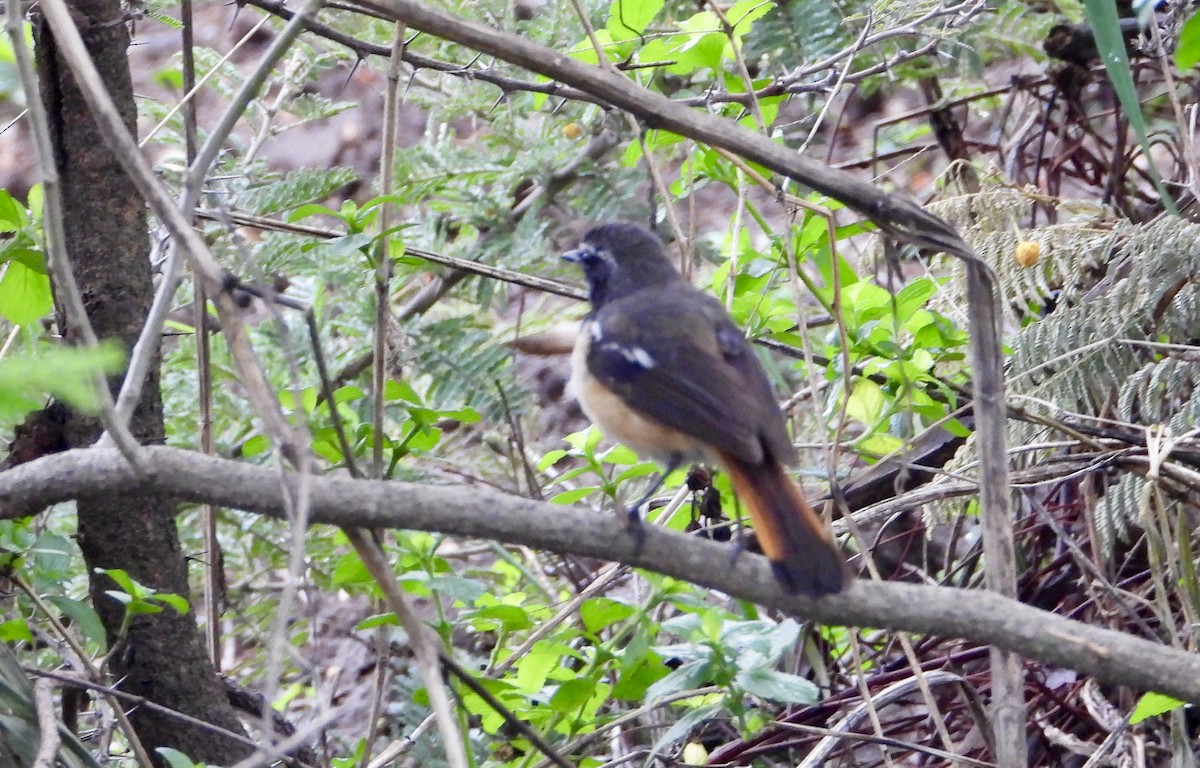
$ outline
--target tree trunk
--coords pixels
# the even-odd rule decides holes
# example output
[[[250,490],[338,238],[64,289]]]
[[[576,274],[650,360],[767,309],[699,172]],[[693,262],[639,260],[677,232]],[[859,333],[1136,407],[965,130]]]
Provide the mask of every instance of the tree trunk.
[[[100,339],[118,339],[130,350],[143,323],[152,298],[146,209],[102,138],[72,77],[58,54],[48,28],[42,25],[36,39],[36,54],[66,210],[66,248],[94,330]],[[121,568],[137,581],[158,591],[188,596],[187,570],[174,522],[174,505],[169,498],[105,498],[78,501],[78,541],[90,573],[92,601],[106,628],[110,646],[116,642],[124,606],[104,593],[116,585],[94,570]],[[159,614],[137,617],[110,667],[121,689],[237,733],[244,732],[227,699],[225,687],[210,664],[194,618],[166,608]],[[119,0],[76,0],[71,3],[76,22],[107,87],[130,128],[134,130],[136,113],[126,51],[129,39]],[[163,746],[175,747],[199,762],[227,765],[251,754],[249,746],[141,706],[130,715],[138,735],[148,750]],[[143,443],[163,443],[164,431],[158,365],[154,365],[131,424],[133,435]],[[73,414],[67,429],[72,447],[90,446],[101,433],[97,421]],[[68,340],[77,341],[78,329],[63,327]]]

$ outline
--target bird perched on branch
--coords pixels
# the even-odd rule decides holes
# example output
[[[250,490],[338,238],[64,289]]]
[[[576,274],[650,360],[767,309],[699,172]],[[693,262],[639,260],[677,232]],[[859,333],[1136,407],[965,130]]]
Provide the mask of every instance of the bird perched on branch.
[[[686,461],[701,459],[716,465],[728,475],[736,494],[747,507],[759,541],[780,584],[790,592],[816,596],[840,592],[846,580],[845,564],[824,525],[783,469],[796,459],[781,413],[763,369],[741,330],[715,298],[694,289],[684,280],[666,254],[661,240],[646,228],[628,221],[599,224],[586,233],[580,246],[562,256],[581,267],[588,283],[591,313],[583,323],[573,354],[571,385],[586,414],[604,433],[673,470]],[[638,525],[640,501],[629,510],[631,520]]]

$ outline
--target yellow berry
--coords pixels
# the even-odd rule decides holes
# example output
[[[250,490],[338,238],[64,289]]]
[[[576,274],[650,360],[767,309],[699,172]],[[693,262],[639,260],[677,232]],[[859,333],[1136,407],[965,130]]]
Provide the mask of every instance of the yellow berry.
[[[1015,251],[1015,257],[1017,262],[1024,267],[1030,267],[1034,265],[1038,262],[1040,255],[1040,246],[1037,242],[1031,241],[1022,241],[1017,244]]]

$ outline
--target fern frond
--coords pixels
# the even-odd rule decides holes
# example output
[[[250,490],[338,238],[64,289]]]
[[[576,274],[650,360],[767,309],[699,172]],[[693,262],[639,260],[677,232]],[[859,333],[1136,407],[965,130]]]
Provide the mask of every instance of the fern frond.
[[[1200,416],[1200,357],[1186,350],[1200,335],[1200,249],[1200,226],[1181,219],[1163,219],[1147,224],[1105,221],[1095,209],[1059,224],[1021,231],[1016,222],[1028,219],[1032,205],[1052,205],[1063,211],[1066,203],[1012,188],[999,188],[945,199],[930,207],[957,224],[964,236],[998,275],[1012,352],[1006,364],[1008,398],[1029,410],[1058,418],[1065,414],[1087,419],[1113,419],[1143,427],[1168,426],[1176,436],[1193,429]],[[1095,509],[1097,532],[1106,551],[1136,523],[1144,479],[1132,475],[1123,477],[1107,488]],[[1008,434],[1010,445],[1026,445],[1048,437],[1043,426],[1011,421]],[[1039,243],[1040,256],[1036,263],[1025,267],[1015,259],[1016,245],[1023,240]],[[974,442],[969,440],[948,469],[959,473],[975,460]],[[963,301],[961,280],[952,280],[943,300],[951,306]],[[1022,452],[1018,461],[1025,465],[1039,461],[1046,453]]]
[[[341,188],[357,180],[359,174],[351,168],[336,167],[327,169],[321,168],[302,168],[280,175],[272,175],[238,193],[238,206],[262,216],[295,208],[303,204],[324,200]]]

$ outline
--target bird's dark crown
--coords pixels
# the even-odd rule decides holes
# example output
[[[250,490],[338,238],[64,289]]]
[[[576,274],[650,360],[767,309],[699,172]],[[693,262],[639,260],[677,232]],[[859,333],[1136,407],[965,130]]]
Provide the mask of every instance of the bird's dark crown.
[[[594,309],[598,309],[606,303],[643,289],[670,284],[682,279],[674,265],[666,254],[661,240],[652,232],[639,224],[623,221],[616,221],[595,226],[584,235],[580,247],[563,255],[564,259],[579,264],[589,284],[589,298]]]

